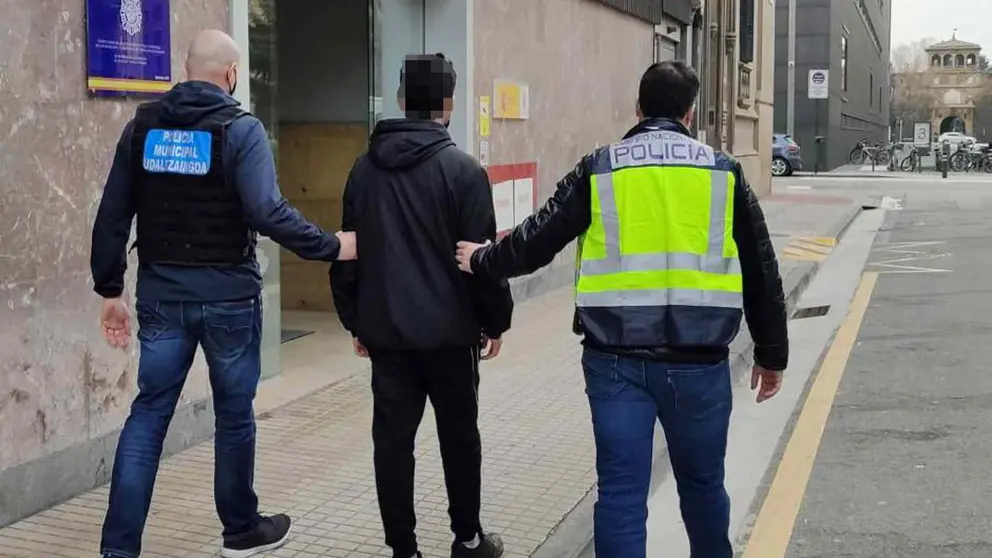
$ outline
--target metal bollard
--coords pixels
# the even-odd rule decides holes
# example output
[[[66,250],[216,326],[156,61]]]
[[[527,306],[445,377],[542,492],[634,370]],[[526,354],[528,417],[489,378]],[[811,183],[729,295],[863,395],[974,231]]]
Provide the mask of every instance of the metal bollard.
[[[814,175],[818,174],[820,169],[822,152],[825,136],[815,136],[814,140],[816,149],[816,155],[814,165]]]
[[[948,171],[950,156],[950,142],[945,139],[942,143],[941,153],[942,155],[942,178],[947,180],[948,176]]]

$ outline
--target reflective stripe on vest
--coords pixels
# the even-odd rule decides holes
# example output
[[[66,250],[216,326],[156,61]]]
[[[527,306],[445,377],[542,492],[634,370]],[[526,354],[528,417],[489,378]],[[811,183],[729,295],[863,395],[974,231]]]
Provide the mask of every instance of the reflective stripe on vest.
[[[734,177],[730,172],[701,168],[651,165],[617,170],[592,176],[592,224],[580,243],[576,305],[582,307],[664,306],[675,305],[740,308],[742,304],[742,284],[739,260],[732,234]],[[618,190],[622,201],[618,209]]]

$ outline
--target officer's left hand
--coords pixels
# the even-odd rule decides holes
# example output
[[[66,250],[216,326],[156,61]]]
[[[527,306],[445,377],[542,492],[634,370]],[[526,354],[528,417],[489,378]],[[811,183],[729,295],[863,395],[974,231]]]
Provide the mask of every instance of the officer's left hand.
[[[129,345],[131,336],[130,325],[130,314],[126,303],[122,297],[104,299],[101,311],[101,323],[103,336],[108,344],[115,349],[126,349]]]
[[[469,273],[473,273],[471,266],[471,260],[474,253],[480,248],[491,243],[487,240],[486,244],[481,244],[464,241],[459,241],[456,246],[456,257],[458,264],[460,270]]]
[[[358,260],[356,232],[349,232],[339,231],[334,234],[338,239],[340,243],[340,247],[338,255],[336,259],[338,261]]]

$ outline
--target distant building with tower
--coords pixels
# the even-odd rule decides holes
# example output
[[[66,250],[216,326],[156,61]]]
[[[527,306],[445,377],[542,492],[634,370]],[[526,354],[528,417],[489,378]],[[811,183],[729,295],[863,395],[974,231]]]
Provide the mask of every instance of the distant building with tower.
[[[930,64],[925,70],[902,72],[893,75],[893,126],[905,136],[912,128],[914,122],[930,121],[934,138],[946,132],[957,132],[987,141],[992,132],[992,78],[981,45],[960,40],[953,36],[951,40],[937,43],[925,49]]]
[[[890,79],[890,36],[892,0],[780,0],[775,3],[775,64],[774,127],[775,133],[790,133],[802,147],[805,166],[812,170],[817,150],[814,138],[818,135],[823,137],[821,169],[833,169],[848,162],[850,149],[861,139],[883,142],[889,137]],[[827,70],[827,99],[809,99],[810,70]]]

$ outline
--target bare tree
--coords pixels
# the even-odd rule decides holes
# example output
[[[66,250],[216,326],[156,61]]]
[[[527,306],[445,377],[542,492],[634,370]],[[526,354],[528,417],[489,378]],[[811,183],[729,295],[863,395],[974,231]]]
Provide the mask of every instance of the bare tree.
[[[924,72],[908,72],[893,74],[893,93],[890,111],[890,121],[894,130],[898,128],[900,120],[907,129],[912,129],[913,122],[930,121],[933,108],[939,101],[935,90],[929,87],[928,79],[932,79],[931,74]]]
[[[891,51],[891,58],[892,64],[896,72],[900,73],[909,72],[919,72],[927,70],[930,66],[930,61],[925,49],[939,41],[929,37],[895,46]]]

